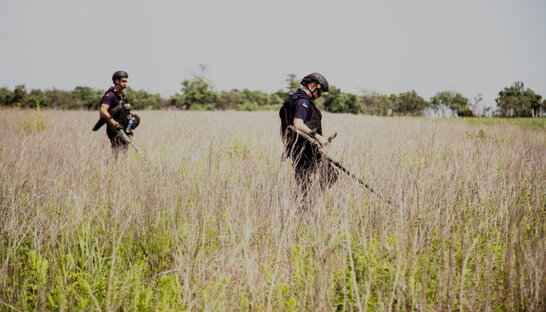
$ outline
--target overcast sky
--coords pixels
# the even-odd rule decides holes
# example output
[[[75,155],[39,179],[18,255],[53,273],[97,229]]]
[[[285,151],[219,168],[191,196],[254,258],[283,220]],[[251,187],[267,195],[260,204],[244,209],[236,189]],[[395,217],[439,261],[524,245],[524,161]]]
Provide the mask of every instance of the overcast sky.
[[[546,97],[546,0],[474,0],[355,1],[244,0],[156,1],[0,0],[0,86],[11,88],[18,84],[26,84],[27,88],[58,89],[70,90],[79,85],[105,89],[109,87],[112,73],[119,68],[129,72],[131,87],[169,96],[179,91],[181,81],[199,72],[199,63],[207,66],[207,76],[217,90],[250,88],[270,92],[284,88],[287,75],[293,73],[300,77],[311,72],[320,72],[334,85],[345,91],[359,93],[375,91],[387,94],[415,90],[426,99],[443,90],[457,91],[470,98],[482,93],[485,103],[492,103],[500,90],[518,80],[524,82],[525,86]]]

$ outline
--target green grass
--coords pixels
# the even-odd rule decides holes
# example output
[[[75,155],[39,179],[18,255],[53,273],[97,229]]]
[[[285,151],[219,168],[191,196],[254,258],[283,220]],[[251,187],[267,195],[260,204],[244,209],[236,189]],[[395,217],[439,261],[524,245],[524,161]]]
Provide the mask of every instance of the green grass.
[[[468,124],[482,126],[480,125],[489,126],[501,126],[506,124],[509,125],[514,125],[519,127],[523,129],[529,130],[546,131],[546,117],[540,118],[489,118],[478,117],[474,118],[466,118],[464,119]]]

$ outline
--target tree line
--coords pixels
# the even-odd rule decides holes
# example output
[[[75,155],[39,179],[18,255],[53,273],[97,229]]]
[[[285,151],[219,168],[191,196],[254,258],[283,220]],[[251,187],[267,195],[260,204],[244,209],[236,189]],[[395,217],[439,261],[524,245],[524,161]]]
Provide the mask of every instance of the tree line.
[[[546,110],[546,100],[529,88],[524,88],[524,84],[518,81],[500,91],[496,99],[497,109],[491,112],[478,112],[477,108],[482,99],[479,95],[471,100],[456,91],[439,91],[427,101],[413,90],[389,95],[376,93],[359,95],[343,91],[335,86],[330,86],[330,91],[317,100],[317,105],[328,112],[392,116],[419,116],[426,115],[470,117],[485,114],[502,117],[543,117]],[[130,102],[135,110],[171,109],[209,110],[243,110],[247,111],[279,109],[285,99],[299,87],[299,82],[294,75],[288,75],[286,88],[272,93],[246,89],[234,89],[227,91],[216,91],[206,78],[198,76],[183,81],[181,91],[166,99],[157,94],[129,87],[125,92]],[[0,88],[0,106],[28,108],[76,109],[97,110],[104,91],[80,85],[71,91],[57,90],[26,89],[25,85],[18,85],[12,90],[5,87]]]

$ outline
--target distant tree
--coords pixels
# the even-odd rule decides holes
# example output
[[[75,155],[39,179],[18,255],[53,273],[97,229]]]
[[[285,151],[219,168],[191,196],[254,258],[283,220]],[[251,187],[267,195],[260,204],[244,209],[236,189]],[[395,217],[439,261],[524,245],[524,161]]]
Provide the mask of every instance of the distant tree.
[[[33,108],[37,107],[59,109],[91,109],[98,108],[103,95],[103,91],[84,86],[77,86],[73,91],[66,91],[54,89],[49,90],[33,89],[28,93],[24,85],[17,85],[13,92],[6,88],[0,88],[0,106],[17,106],[27,108]],[[138,91],[134,90],[129,87],[126,91],[133,107],[136,109],[156,109],[168,107],[169,101],[163,98],[158,94],[153,94],[142,90]]]
[[[11,106],[14,95],[12,91],[5,87],[1,88],[0,89],[0,106]]]
[[[147,110],[158,109],[162,108],[162,103],[160,94],[149,93],[149,92],[142,90],[136,90],[129,87],[126,90],[126,94],[129,101],[133,109],[138,110]]]
[[[539,111],[541,104],[541,96],[537,94],[531,89],[524,89],[524,83],[517,81],[512,86],[506,87],[501,91],[499,92],[498,96],[495,100],[498,106],[498,112],[500,116],[519,117],[527,117],[538,116]]]
[[[540,117],[541,108],[542,104],[541,102],[542,96],[536,93],[532,90],[530,89],[526,89],[524,93],[524,99],[525,99],[522,104],[522,107],[530,107],[531,109],[531,117]]]
[[[72,92],[54,89],[50,90],[45,90],[45,94],[51,102],[48,106],[49,107],[57,109],[81,109],[80,104],[75,100]]]
[[[400,93],[398,96],[394,97],[391,96],[391,99],[394,100],[393,113],[399,115],[408,115],[417,116],[421,114],[425,108],[430,107],[430,104],[420,96],[413,90],[409,92]]]
[[[182,83],[181,94],[177,94],[171,97],[171,101],[174,106],[186,109],[214,109],[216,100],[218,95],[217,94],[203,77],[195,77],[190,80],[184,80]]]
[[[288,93],[282,90],[279,90],[271,94],[273,96],[276,98],[281,99],[281,105],[282,103],[289,95]]]
[[[268,106],[272,106],[276,109],[281,107],[285,99],[284,97],[275,92],[275,93],[270,94],[268,95],[269,99],[268,102]]]
[[[233,109],[239,104],[241,100],[239,90],[235,89],[234,89],[230,91],[222,91],[218,93],[216,101],[216,108],[223,110]]]
[[[42,90],[38,89],[32,89],[26,97],[25,103],[25,107],[35,108],[42,107],[40,108],[45,108],[50,107],[52,101]]]
[[[262,91],[256,90],[254,90],[244,89],[242,93],[243,95],[244,100],[255,103],[260,107],[275,105],[278,105],[283,101],[274,94],[269,94]]]
[[[294,93],[300,86],[300,82],[297,79],[296,75],[294,74],[289,74],[286,80],[287,84],[287,92],[290,94]]]
[[[344,108],[340,100],[341,94],[342,94],[341,90],[334,86],[330,86],[329,88],[329,92],[323,95],[321,99],[320,103],[323,109],[329,112],[343,112]]]
[[[512,86],[506,87],[501,91],[499,92],[498,96],[495,100],[498,106],[499,115],[504,116],[514,116],[516,109],[518,99],[522,96],[524,85],[523,87],[523,83],[518,81],[513,84]]]
[[[78,86],[71,92],[75,102],[75,106],[86,109],[90,110],[95,108],[98,109],[103,93],[102,91],[94,89],[90,87],[82,86]]]
[[[282,89],[277,91],[272,94],[283,99],[283,101],[290,95],[294,93],[300,86],[300,83],[295,74],[288,74],[286,80],[285,78],[286,85],[285,89]]]
[[[483,100],[482,94],[479,94],[475,96],[472,101],[471,100],[469,104],[469,108],[471,111],[473,116],[478,116],[479,114],[478,107],[479,109],[480,104]]]
[[[13,96],[11,100],[10,106],[20,106],[24,107],[26,106],[27,98],[27,93],[25,85],[17,85],[14,90],[13,92]]]
[[[389,107],[389,108],[386,114],[390,116],[394,114],[396,104],[398,100],[398,95],[394,94],[390,94],[392,95],[382,95],[380,98],[383,103],[383,106]]]
[[[437,111],[442,109],[447,108],[457,113],[458,116],[465,117],[474,116],[470,108],[470,103],[468,99],[459,93],[451,91],[441,91],[431,98],[430,102],[431,108]]]
[[[366,114],[377,115],[381,115],[380,110],[381,112],[380,105],[379,97],[374,94],[370,95],[364,95],[362,96],[362,100],[363,112]]]
[[[329,90],[330,91],[323,96],[324,100],[323,105],[324,109],[330,112],[339,113],[350,113],[357,114],[363,112],[362,106],[362,102],[359,96],[349,93],[344,93],[338,88],[334,86],[330,86]]]
[[[372,93],[371,95],[365,95],[362,97],[364,113],[375,115],[383,115],[381,116],[389,115],[389,113],[392,109],[393,102],[389,96],[376,93]]]
[[[269,94],[261,91],[245,89],[241,90],[235,89],[228,91],[223,91],[219,93],[216,102],[216,107],[220,109],[254,110],[271,109],[278,107],[282,104],[283,100],[277,93]]]

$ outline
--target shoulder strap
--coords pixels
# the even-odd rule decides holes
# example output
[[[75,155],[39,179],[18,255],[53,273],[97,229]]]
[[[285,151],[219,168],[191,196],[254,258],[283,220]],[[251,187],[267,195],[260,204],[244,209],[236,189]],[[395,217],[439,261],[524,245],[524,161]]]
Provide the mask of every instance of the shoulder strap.
[[[310,97],[304,92],[299,92],[299,90],[293,94],[290,98],[293,101],[291,102],[295,102],[300,99],[305,99],[311,102],[314,100]]]
[[[119,101],[124,100],[122,101],[126,101],[126,97],[124,93],[118,90],[114,87],[110,87],[105,93],[105,95],[110,92],[113,92],[116,96]]]

